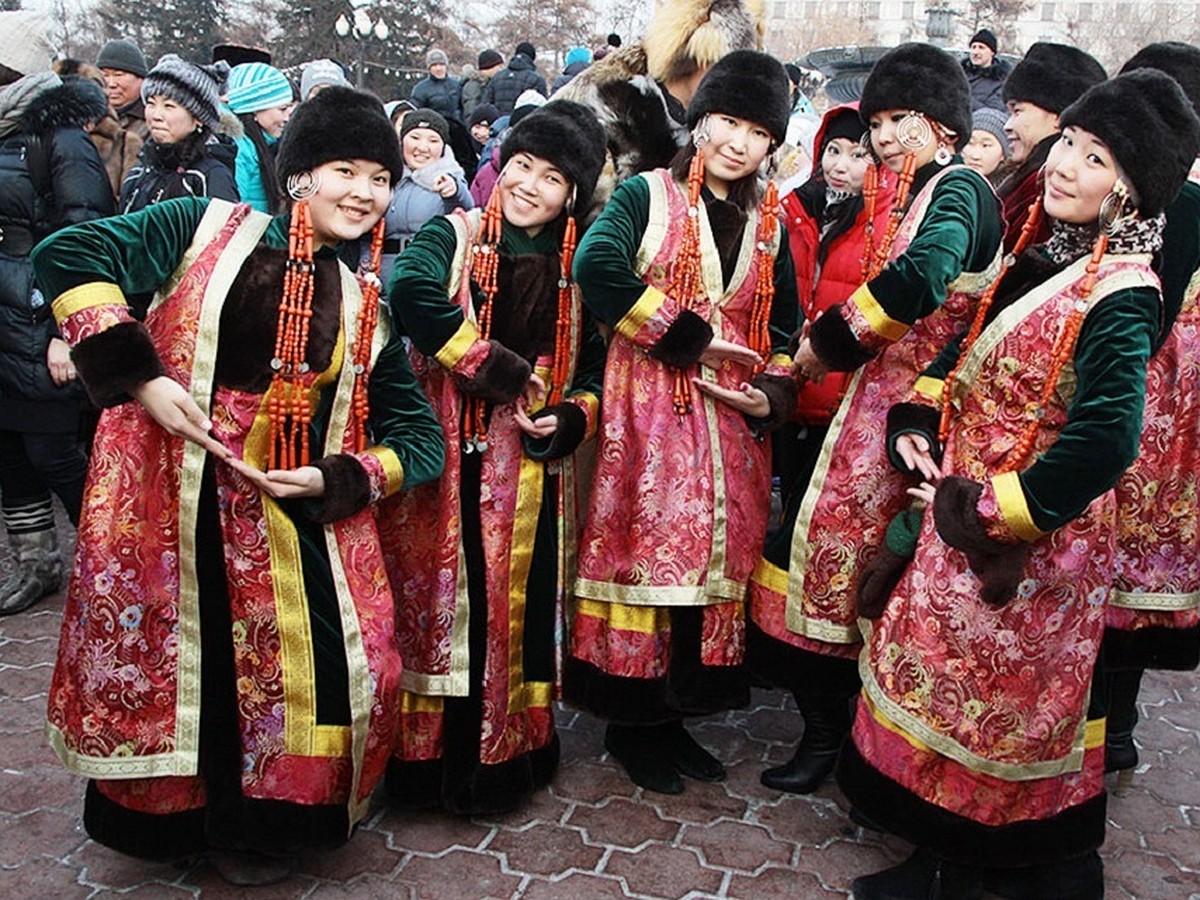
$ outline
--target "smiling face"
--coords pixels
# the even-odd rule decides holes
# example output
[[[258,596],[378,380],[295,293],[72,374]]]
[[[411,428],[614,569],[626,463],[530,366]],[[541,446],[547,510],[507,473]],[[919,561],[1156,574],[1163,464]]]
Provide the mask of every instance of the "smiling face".
[[[255,120],[263,132],[276,139],[280,137],[287,122],[295,106],[292,102],[282,106],[258,111],[253,114]]]
[[[418,127],[412,129],[405,134],[402,140],[402,150],[405,164],[411,169],[420,169],[441,158],[445,145],[439,134],[431,129]]]
[[[535,235],[562,213],[569,198],[572,186],[566,175],[548,160],[519,151],[508,161],[498,179],[496,188],[500,193],[504,217],[510,223],[525,230],[530,236]]]
[[[1073,224],[1096,222],[1103,202],[1121,176],[1118,165],[1107,145],[1093,134],[1079,127],[1072,126],[1065,129],[1051,149],[1047,159],[1044,199],[1044,209],[1047,214],[1061,221]]]
[[[900,173],[904,166],[904,159],[909,150],[900,143],[899,125],[912,111],[904,109],[892,109],[878,112],[870,115],[869,124],[872,144],[877,156],[886,167],[893,172]],[[934,124],[930,121],[931,137],[923,147],[912,151],[916,158],[916,170],[933,160],[937,150],[936,130]]]
[[[865,172],[870,162],[867,152],[860,143],[844,138],[833,138],[827,143],[821,160],[822,172],[827,186],[834,190],[856,194],[861,193]]]
[[[1007,105],[1010,114],[1004,125],[1004,130],[1009,139],[1010,153],[1013,162],[1019,164],[1024,162],[1040,142],[1058,131],[1058,115],[1026,101],[1009,101]]]
[[[315,246],[326,246],[358,238],[372,229],[386,211],[391,195],[391,176],[389,170],[373,160],[356,159],[330,161],[314,169],[313,174],[320,177],[320,188],[310,200]]]
[[[181,140],[198,129],[200,123],[191,113],[175,100],[164,95],[153,95],[145,101],[145,116],[150,136],[157,144],[172,144]]]
[[[706,118],[709,140],[703,147],[705,166],[705,183],[714,194],[722,199],[727,196],[729,185],[757,171],[770,150],[772,140],[769,131],[762,126],[749,120],[722,113],[710,113]]]

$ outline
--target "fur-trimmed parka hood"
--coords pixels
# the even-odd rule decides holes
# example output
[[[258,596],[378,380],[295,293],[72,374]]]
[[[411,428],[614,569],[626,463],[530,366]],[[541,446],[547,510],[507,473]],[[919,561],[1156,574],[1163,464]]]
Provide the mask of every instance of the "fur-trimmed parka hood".
[[[105,117],[108,111],[108,100],[98,86],[89,80],[73,79],[40,94],[33,100],[21,118],[21,131],[33,134],[47,134],[64,127],[84,127],[87,123],[97,122]]]

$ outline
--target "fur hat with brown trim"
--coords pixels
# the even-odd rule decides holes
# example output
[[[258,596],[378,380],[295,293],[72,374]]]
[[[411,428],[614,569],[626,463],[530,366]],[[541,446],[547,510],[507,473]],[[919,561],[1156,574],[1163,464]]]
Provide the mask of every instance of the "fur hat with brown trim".
[[[789,79],[781,63],[767,54],[752,50],[738,50],[726,55],[711,67],[698,86],[687,111],[687,125],[692,129],[706,114],[720,113],[751,121],[767,129],[776,145],[783,143],[787,131],[789,108]]]
[[[1151,43],[1140,50],[1123,65],[1120,74],[1140,69],[1151,68],[1164,72],[1175,79],[1198,112],[1200,112],[1200,48],[1188,43],[1173,41]]]
[[[1125,73],[1092,88],[1060,115],[1062,129],[1074,126],[1090,132],[1106,144],[1132,188],[1139,212],[1144,219],[1156,216],[1173,201],[1186,180],[1191,166],[1200,152],[1200,123],[1190,101],[1173,78],[1153,67]]]
[[[955,134],[955,148],[961,150],[969,140],[972,128],[970,89],[961,65],[949,54],[933,45],[913,42],[900,45],[884,54],[875,64],[864,86],[858,112],[864,123],[868,123],[871,115],[884,111],[899,109],[920,112]]]
[[[642,41],[646,54],[650,77],[665,82],[686,77],[703,68],[714,64],[725,55],[738,49],[758,49],[762,47],[764,6],[763,0],[668,0],[658,8]]]
[[[403,176],[403,161],[397,136],[378,98],[349,88],[329,86],[298,105],[290,118],[278,148],[276,168],[280,182],[285,184],[288,177],[299,172],[309,171],[331,160],[367,159],[378,163],[390,171],[393,185]]]
[[[1089,88],[1104,81],[1108,76],[1100,63],[1087,53],[1073,46],[1048,42],[1038,42],[1029,47],[1024,58],[1013,69],[1003,87],[1004,102],[1027,102],[1053,113],[1060,113],[1079,98]]]
[[[604,131],[592,111],[582,104],[566,100],[553,100],[535,109],[510,130],[502,143],[500,164],[502,170],[515,153],[524,152],[549,161],[570,179],[575,191],[575,209],[581,217],[589,207],[597,179],[604,164],[606,144]]]

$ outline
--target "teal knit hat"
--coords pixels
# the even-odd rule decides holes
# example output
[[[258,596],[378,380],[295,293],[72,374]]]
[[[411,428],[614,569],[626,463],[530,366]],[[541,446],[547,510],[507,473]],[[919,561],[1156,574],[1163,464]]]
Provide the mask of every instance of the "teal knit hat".
[[[291,84],[283,73],[272,66],[259,62],[238,64],[230,71],[226,84],[226,103],[233,113],[241,115],[288,105],[294,100]]]

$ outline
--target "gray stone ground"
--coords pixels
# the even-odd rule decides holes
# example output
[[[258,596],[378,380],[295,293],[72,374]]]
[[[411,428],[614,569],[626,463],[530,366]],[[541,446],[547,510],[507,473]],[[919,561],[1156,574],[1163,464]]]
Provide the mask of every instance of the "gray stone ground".
[[[903,842],[859,829],[848,819],[845,800],[831,784],[809,797],[780,796],[759,786],[758,772],[787,758],[800,726],[791,703],[778,693],[755,691],[752,707],[699,722],[693,732],[729,766],[729,779],[721,784],[690,783],[681,797],[661,797],[636,789],[602,750],[603,725],[585,714],[560,710],[564,762],[552,786],[514,814],[476,819],[394,812],[380,802],[347,847],[306,861],[298,875],[284,884],[251,890],[229,887],[203,862],[184,869],[126,859],[89,841],[81,830],[82,781],[64,771],[42,740],[42,722],[64,598],[60,593],[24,614],[0,620],[0,898],[218,898],[251,896],[258,900],[361,898],[525,898],[846,898],[852,879],[903,859],[909,849]],[[1103,849],[1110,900],[1200,900],[1200,684],[1193,673],[1148,674],[1137,735],[1143,756],[1131,786],[1111,798],[1108,841]],[[0,546],[0,572],[7,566],[6,551]]]

